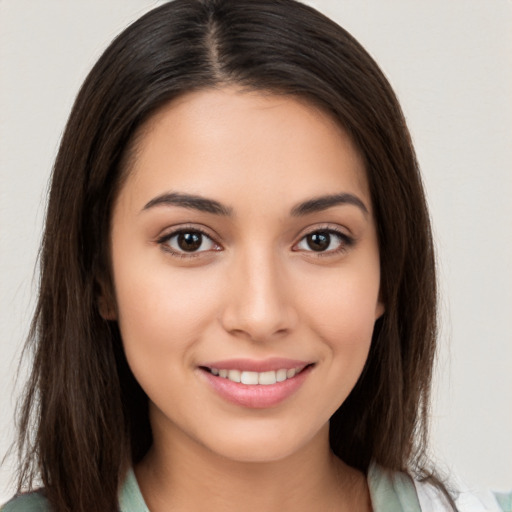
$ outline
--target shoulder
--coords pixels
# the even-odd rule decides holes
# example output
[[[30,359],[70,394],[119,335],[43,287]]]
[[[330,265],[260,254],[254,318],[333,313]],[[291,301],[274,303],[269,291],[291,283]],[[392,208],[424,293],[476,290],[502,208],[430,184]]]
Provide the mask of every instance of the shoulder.
[[[3,506],[0,506],[0,512],[51,512],[48,502],[41,492],[37,491],[24,494],[21,494],[15,497]]]
[[[495,497],[497,501],[500,505],[503,511],[504,512],[512,512],[512,491],[508,492],[510,493],[495,493]]]
[[[489,491],[483,491],[465,488],[459,488],[458,492],[452,493],[458,512],[512,512],[512,493],[508,494],[500,494]],[[451,512],[452,510],[441,490],[431,484],[414,481],[415,486],[421,506],[421,510],[428,511]]]
[[[368,483],[373,507],[376,512],[400,511],[417,512],[454,512],[442,490],[434,485],[416,480],[407,474],[390,470],[372,463],[368,471]],[[464,489],[460,485],[458,493],[450,493],[454,499],[458,512],[512,512],[512,493],[499,494],[490,492],[478,492],[474,490]]]

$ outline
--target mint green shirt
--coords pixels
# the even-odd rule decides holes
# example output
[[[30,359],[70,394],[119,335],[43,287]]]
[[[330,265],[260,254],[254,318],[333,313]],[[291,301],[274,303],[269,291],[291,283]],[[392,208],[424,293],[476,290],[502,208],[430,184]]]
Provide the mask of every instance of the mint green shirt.
[[[415,482],[406,474],[389,471],[373,463],[369,469],[367,478],[373,510],[375,512],[451,512],[440,493],[431,486]],[[461,505],[457,502],[460,512],[512,512],[512,492],[507,494],[495,494],[489,493],[483,498],[465,494]],[[119,493],[120,512],[149,512],[142,495],[133,471],[130,470]],[[32,492],[16,497],[0,508],[0,512],[51,512],[47,502],[40,492]]]

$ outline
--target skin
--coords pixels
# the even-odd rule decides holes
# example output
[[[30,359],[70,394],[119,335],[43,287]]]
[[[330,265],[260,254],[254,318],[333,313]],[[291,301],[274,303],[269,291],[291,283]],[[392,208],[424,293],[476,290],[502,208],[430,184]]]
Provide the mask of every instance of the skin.
[[[331,454],[328,442],[328,419],[346,398],[359,377],[368,354],[374,323],[385,309],[379,299],[380,271],[376,230],[363,162],[346,133],[325,113],[297,98],[226,88],[190,93],[163,108],[143,127],[127,179],[117,198],[112,219],[111,246],[115,304],[103,307],[104,317],[118,320],[129,365],[148,397],[155,443],[135,472],[148,506],[154,512],[169,510],[257,511],[371,510],[365,478]],[[209,385],[200,366],[207,361],[241,358],[260,360],[272,357],[292,358],[314,363],[299,390],[272,408],[250,408],[226,401]],[[168,193],[200,196],[220,202],[230,215],[221,215],[181,205],[150,202]],[[359,201],[338,204],[299,215],[293,209],[312,198],[348,193]],[[205,232],[198,250],[186,252],[180,249],[175,231]],[[306,234],[336,230],[328,236],[328,247],[314,252]]]

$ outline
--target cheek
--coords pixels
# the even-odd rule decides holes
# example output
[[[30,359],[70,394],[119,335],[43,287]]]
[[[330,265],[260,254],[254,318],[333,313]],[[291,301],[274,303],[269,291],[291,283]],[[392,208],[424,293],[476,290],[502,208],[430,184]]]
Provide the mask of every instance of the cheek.
[[[328,340],[333,349],[338,345],[356,345],[370,343],[375,321],[380,312],[379,297],[379,275],[378,266],[372,266],[365,272],[355,272],[341,268],[327,272],[322,276],[316,275],[315,280],[310,280],[307,295],[303,292],[299,295],[303,304],[301,309],[308,315],[311,324],[315,326],[326,340]]]
[[[115,270],[116,296],[119,325],[127,356],[131,353],[147,360],[152,359],[157,361],[167,354],[186,350],[198,340],[205,330],[205,325],[215,317],[215,285],[208,273],[187,269],[181,271],[161,264],[157,265],[134,257],[132,261],[118,261]]]
[[[369,272],[345,272],[343,268],[335,269],[331,272],[326,272],[324,276],[317,276],[310,286],[308,294],[302,296],[302,311],[307,317],[306,321],[315,338],[322,340],[322,354],[331,371],[325,372],[326,384],[331,391],[332,401],[334,410],[344,401],[356,383],[366,362],[371,343],[376,318],[379,312],[379,267],[374,265],[369,267]]]
[[[215,283],[208,282],[208,276],[195,276],[186,278],[185,273],[160,266],[158,272],[137,270],[137,265],[128,265],[124,266],[120,264],[116,267],[118,319],[124,349],[128,364],[136,379],[151,400],[166,410],[169,404],[182,404],[183,386],[193,387],[193,373],[189,371],[194,365],[197,348],[209,333],[215,317]]]

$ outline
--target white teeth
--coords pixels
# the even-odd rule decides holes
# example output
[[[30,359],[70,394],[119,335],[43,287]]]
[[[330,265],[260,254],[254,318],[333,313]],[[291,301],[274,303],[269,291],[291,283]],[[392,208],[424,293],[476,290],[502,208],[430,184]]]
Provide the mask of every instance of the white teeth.
[[[254,385],[258,384],[258,372],[243,371],[241,374],[241,383],[250,385]]]
[[[274,371],[259,372],[247,371],[243,371],[235,369],[224,369],[210,368],[210,371],[213,375],[228,379],[234,382],[249,385],[271,385],[292,378],[301,371],[305,367],[298,367],[300,368],[285,369],[281,369]]]
[[[229,369],[227,378],[232,381],[237,383],[241,382],[241,372],[238,370],[230,370]]]
[[[287,376],[287,370],[285,369],[281,369],[276,371],[276,381],[279,382],[286,380]]]
[[[275,384],[276,382],[276,371],[266,371],[268,372],[263,372],[259,373],[258,379],[258,383],[262,385],[268,385]]]

